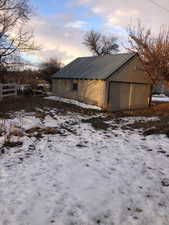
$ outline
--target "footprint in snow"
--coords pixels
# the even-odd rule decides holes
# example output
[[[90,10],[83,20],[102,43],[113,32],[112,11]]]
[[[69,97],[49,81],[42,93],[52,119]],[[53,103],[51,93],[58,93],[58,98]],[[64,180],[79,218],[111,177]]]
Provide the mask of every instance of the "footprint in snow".
[[[164,154],[167,152],[163,150],[161,150],[156,152]]]
[[[169,179],[168,178],[164,178],[161,182],[162,186],[167,187],[169,187]]]

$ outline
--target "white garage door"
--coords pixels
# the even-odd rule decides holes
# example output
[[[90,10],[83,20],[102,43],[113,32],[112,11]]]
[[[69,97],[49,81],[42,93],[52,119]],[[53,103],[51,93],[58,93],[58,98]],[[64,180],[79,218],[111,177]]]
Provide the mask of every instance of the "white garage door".
[[[110,84],[109,95],[109,107],[114,111],[122,110],[123,109],[128,109],[129,105],[130,91],[130,84],[122,83],[115,83],[111,82]]]
[[[120,83],[110,82],[109,95],[109,110],[113,111],[117,111],[127,109],[125,110],[130,109],[145,108],[147,107],[149,103],[149,99],[150,95],[151,87],[150,85],[142,84],[121,83]]]
[[[131,108],[134,109],[143,108],[148,106],[150,98],[151,88],[151,86],[150,85],[140,84],[132,84],[132,91]]]

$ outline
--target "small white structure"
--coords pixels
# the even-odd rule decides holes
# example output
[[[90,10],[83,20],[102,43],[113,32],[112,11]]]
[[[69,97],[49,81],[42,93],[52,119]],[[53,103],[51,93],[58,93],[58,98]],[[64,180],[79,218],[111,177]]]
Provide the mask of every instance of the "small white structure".
[[[13,96],[17,96],[17,86],[18,85],[14,84],[8,83],[10,84],[0,84],[0,99],[1,101],[4,97]]]

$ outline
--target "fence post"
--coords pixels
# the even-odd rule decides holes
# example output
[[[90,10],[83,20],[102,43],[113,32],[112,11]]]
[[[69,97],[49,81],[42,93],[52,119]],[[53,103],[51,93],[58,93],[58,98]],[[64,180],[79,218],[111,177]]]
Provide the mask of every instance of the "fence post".
[[[1,84],[0,82],[0,99],[1,101],[4,97],[13,96],[17,96],[17,84]]]
[[[2,89],[2,87],[3,89],[2,84],[0,84],[0,99],[1,101],[3,97],[2,93],[3,95],[2,91],[3,93]]]
[[[14,89],[14,96],[17,96],[17,84],[15,84]]]

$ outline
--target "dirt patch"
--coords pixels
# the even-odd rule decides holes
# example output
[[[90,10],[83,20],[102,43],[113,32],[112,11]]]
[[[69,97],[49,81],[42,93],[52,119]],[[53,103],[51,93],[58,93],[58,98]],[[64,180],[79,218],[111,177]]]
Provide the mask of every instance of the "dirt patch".
[[[159,120],[157,121],[142,121],[136,122],[132,124],[127,124],[129,125],[122,126],[122,129],[128,130],[141,129],[143,130],[143,134],[144,136],[160,134],[166,134],[168,138],[169,136],[169,116],[162,116],[164,117],[159,117]]]
[[[26,133],[30,134],[41,131],[42,128],[40,127],[33,127],[33,128],[26,130]]]
[[[17,130],[14,130],[10,132],[10,136],[23,137],[24,136],[24,132],[20,129],[15,129]]]
[[[57,110],[57,114],[61,113],[62,114],[66,114],[69,112],[74,112],[82,114],[91,115],[93,115],[100,112],[100,111],[94,109],[90,109],[82,108],[78,106],[71,104],[45,99],[41,97],[34,96],[32,97],[19,97],[3,99],[1,102],[0,115],[1,118],[9,118],[9,113],[10,113],[23,110],[26,112],[35,112],[37,108],[43,109],[42,110],[42,111],[48,108]],[[37,112],[36,116],[43,119],[45,115],[43,112]]]
[[[129,110],[118,112],[115,113],[115,116],[118,117],[135,116],[143,116],[147,117],[154,116],[168,116],[169,114],[169,103],[159,102],[158,103],[152,102],[150,107],[143,109]]]
[[[89,123],[97,130],[106,130],[111,126],[103,120],[105,119],[101,117],[93,117],[95,118],[85,119],[80,120],[84,123]]]
[[[61,134],[64,132],[60,132],[62,131],[57,127],[49,127],[43,128],[39,127],[35,127],[33,128],[32,128],[28,130],[26,130],[26,134],[30,137],[34,137],[41,138],[44,136],[42,135],[50,134],[52,135],[57,134]]]
[[[121,128],[126,129],[134,130],[135,129],[143,129],[143,135],[160,134],[166,134],[169,138],[169,131],[168,127],[169,121],[169,103],[157,104],[152,105],[150,108],[146,109],[120,112],[112,113],[105,112],[104,114],[104,118],[100,116],[96,118],[96,116],[103,112],[97,110],[89,109],[85,109],[71,104],[45,99],[41,97],[18,97],[10,99],[5,99],[1,101],[0,116],[2,118],[8,118],[14,115],[15,117],[15,112],[23,110],[27,112],[35,112],[35,116],[43,120],[47,115],[51,115],[55,119],[55,114],[59,115],[65,115],[70,112],[73,113],[83,114],[93,116],[92,118],[88,119],[82,119],[82,123],[90,123],[95,130],[105,130],[105,131],[109,128],[116,129],[116,125],[114,126],[108,122],[113,120],[115,124],[121,124],[121,117],[136,116],[142,116],[146,117],[157,116],[160,118],[160,121],[151,121],[145,122],[146,121],[136,122],[130,125],[126,125]],[[35,133],[40,135],[41,134],[63,134],[65,130],[76,135],[76,131],[73,126],[77,124],[71,124],[68,120],[62,127],[58,128],[54,128],[52,129],[46,128],[46,130],[42,130],[42,128],[34,128],[25,132],[31,136]],[[21,133],[16,136],[22,135]],[[0,131],[0,135],[4,135],[1,133]],[[36,109],[40,109],[39,111]]]
[[[19,142],[5,141],[3,145],[3,147],[8,148],[20,147],[24,144],[22,142],[18,141]]]
[[[11,98],[6,98],[1,101],[0,116],[2,118],[9,118],[9,113],[23,110],[27,112],[35,112],[37,113],[36,116],[43,119],[45,115],[43,112],[44,110],[48,108],[57,110],[57,114],[66,114],[69,112],[74,112],[82,114],[91,115],[95,115],[104,112],[106,116],[110,119],[114,118],[130,116],[148,116],[146,117],[155,116],[168,116],[169,114],[169,103],[152,103],[151,107],[144,109],[133,110],[127,111],[116,112],[112,113],[112,112],[101,111],[94,109],[90,109],[82,108],[78,106],[72,104],[46,99],[45,98],[36,96],[26,97],[17,96],[19,97]],[[36,112],[36,109],[39,108],[43,111],[42,112]]]
[[[35,117],[41,119],[45,119],[46,115],[46,113],[42,112],[37,112],[35,115]]]
[[[56,134],[60,134],[64,133],[60,131],[59,128],[55,127],[49,127],[42,129],[42,133],[45,134],[51,134],[52,135]]]

